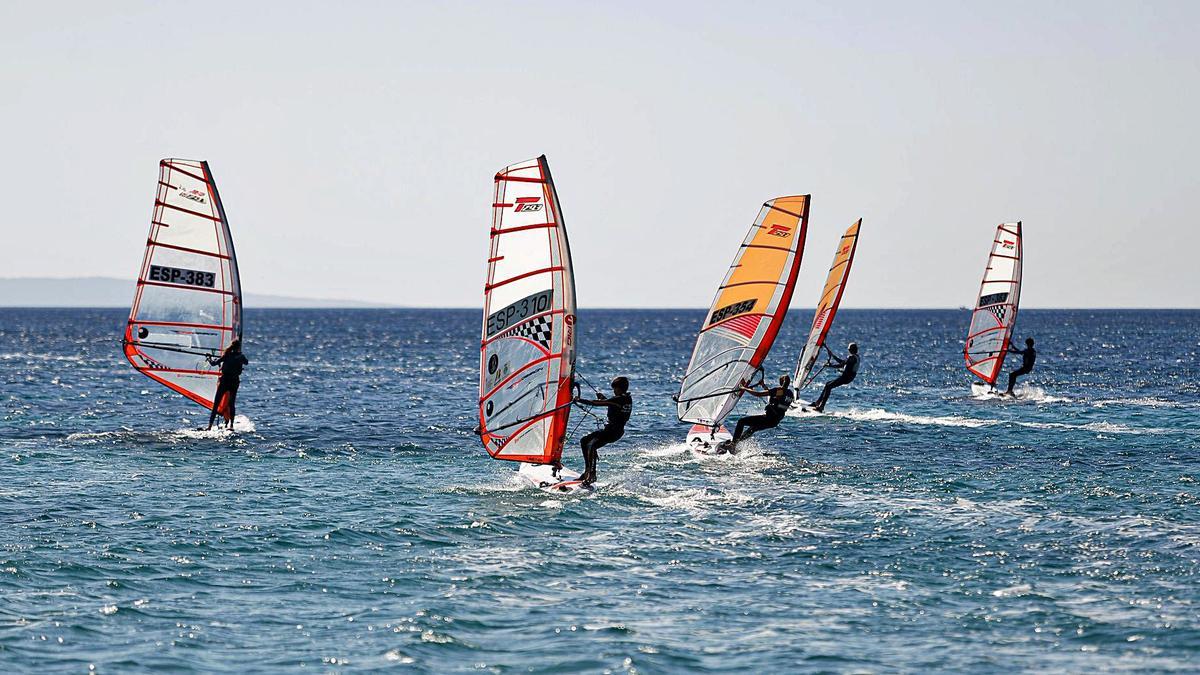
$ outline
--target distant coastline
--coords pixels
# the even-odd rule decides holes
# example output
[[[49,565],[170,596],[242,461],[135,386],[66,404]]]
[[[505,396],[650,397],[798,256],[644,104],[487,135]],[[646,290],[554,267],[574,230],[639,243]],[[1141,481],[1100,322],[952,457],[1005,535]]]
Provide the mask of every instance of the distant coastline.
[[[111,308],[128,307],[133,299],[135,281],[107,277],[47,278],[0,278],[0,308]],[[268,308],[390,308],[395,306],[354,300],[309,298],[247,293],[243,299],[247,309]]]

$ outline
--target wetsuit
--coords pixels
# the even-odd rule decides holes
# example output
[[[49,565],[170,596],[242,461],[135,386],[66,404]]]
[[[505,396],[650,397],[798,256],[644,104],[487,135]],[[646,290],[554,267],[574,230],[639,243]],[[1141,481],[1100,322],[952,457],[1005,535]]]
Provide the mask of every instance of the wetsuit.
[[[586,435],[580,441],[582,451],[585,461],[585,469],[579,478],[586,486],[595,482],[597,475],[598,449],[616,441],[622,437],[632,410],[632,396],[627,392],[612,397],[606,401],[618,404],[607,406],[607,422],[603,428]]]
[[[1034,366],[1036,358],[1036,350],[1031,346],[1023,350],[1017,349],[1009,349],[1010,353],[1020,354],[1023,358],[1021,367],[1010,373],[1009,378],[1007,393],[1012,393],[1017,378],[1031,372]]]
[[[249,362],[242,352],[226,354],[215,360],[210,361],[213,365],[220,366],[220,374],[211,412],[209,424],[210,429],[219,412],[218,410],[223,395],[227,393],[229,398],[228,405],[230,426],[235,413],[236,396],[240,383],[240,376],[244,368]]]
[[[826,384],[818,399],[811,404],[812,409],[822,412],[833,389],[853,382],[857,374],[860,362],[859,355],[852,353],[844,360],[830,354],[835,366],[842,369],[841,375]]]
[[[758,431],[776,427],[784,417],[794,400],[794,395],[789,387],[777,387],[770,390],[770,394],[764,414],[744,417],[738,420],[733,437],[732,444],[736,444]]]

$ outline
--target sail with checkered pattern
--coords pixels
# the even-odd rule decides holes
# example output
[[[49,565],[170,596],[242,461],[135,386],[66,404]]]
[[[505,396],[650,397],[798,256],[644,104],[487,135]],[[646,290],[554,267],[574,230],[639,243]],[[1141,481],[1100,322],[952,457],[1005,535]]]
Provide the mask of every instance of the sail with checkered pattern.
[[[562,453],[572,397],[575,355],[575,291],[570,252],[560,206],[545,156],[506,167],[496,174],[482,327],[479,410],[481,440],[493,458],[540,464],[557,463]]]
[[[750,383],[769,352],[788,309],[801,262],[807,230],[810,195],[775,198],[765,203],[734,258],[701,327],[677,398],[677,413],[680,421],[709,426],[719,425],[732,410],[741,396],[739,385]]]
[[[967,369],[989,385],[994,385],[1002,368],[1009,346],[1017,315],[1021,288],[1023,243],[1021,222],[998,225],[965,343],[964,353]]]

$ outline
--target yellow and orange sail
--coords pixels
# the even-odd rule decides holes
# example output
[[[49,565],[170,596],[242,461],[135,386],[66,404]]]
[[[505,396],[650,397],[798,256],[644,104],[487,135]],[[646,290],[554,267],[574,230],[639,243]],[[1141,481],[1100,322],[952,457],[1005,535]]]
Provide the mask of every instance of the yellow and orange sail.
[[[847,229],[839,241],[823,290],[815,311],[814,318],[805,346],[798,361],[792,384],[798,392],[807,387],[818,374],[821,369],[814,369],[821,350],[824,346],[840,304],[856,251],[861,223],[861,218]]]
[[[776,198],[765,203],[738,251],[701,327],[677,400],[680,421],[718,426],[733,409],[741,395],[739,386],[752,380],[770,349],[788,310],[802,258],[811,196],[803,195]]]

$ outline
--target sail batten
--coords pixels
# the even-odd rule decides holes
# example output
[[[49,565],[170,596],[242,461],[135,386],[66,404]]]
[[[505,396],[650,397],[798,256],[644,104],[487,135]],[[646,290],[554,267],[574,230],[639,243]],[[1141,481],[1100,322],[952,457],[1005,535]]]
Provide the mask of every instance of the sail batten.
[[[208,362],[242,334],[240,281],[231,233],[221,200],[207,162],[198,160],[164,159],[160,163],[151,224],[123,342],[125,357],[141,373],[204,407],[211,408],[220,372]]]
[[[486,280],[481,344],[479,413],[481,438],[485,448],[493,458],[532,463],[556,463],[561,455],[571,406],[575,358],[575,289],[569,246],[557,195],[545,156],[506,167],[496,174]]]
[[[814,369],[821,350],[824,346],[838,310],[852,266],[856,250],[862,220],[859,219],[847,229],[840,239],[814,314],[813,322],[803,350],[798,360],[792,384],[797,392],[808,386],[819,373],[821,369]]]
[[[710,426],[719,425],[732,410],[740,397],[739,385],[752,380],[770,349],[788,309],[802,257],[807,230],[810,195],[777,198],[764,204],[730,266],[701,327],[677,398],[677,415],[681,421]]]
[[[1002,368],[1009,346],[1018,311],[1022,279],[1023,236],[1021,222],[998,225],[972,315],[964,349],[967,370],[989,385],[994,385]]]

